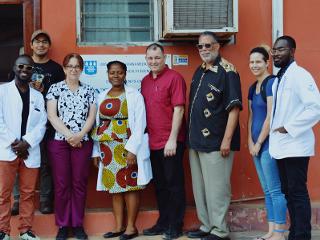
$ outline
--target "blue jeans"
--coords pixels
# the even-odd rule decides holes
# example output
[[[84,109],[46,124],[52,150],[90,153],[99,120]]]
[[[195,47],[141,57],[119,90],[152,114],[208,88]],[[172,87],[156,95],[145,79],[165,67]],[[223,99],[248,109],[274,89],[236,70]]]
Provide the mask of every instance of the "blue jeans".
[[[258,157],[254,157],[254,161],[259,179],[265,196],[265,203],[267,212],[267,216],[268,222],[273,222],[277,224],[286,224],[286,200],[284,195],[281,191],[281,185],[280,181],[279,172],[276,160],[271,157],[268,151],[263,151]]]

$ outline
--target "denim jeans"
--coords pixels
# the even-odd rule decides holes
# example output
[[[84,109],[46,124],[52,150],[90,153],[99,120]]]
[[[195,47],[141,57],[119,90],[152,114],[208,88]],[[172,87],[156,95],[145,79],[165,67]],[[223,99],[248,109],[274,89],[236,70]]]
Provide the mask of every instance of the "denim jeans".
[[[259,179],[265,196],[265,203],[267,212],[267,216],[268,222],[273,222],[277,224],[286,224],[286,200],[284,195],[281,191],[281,185],[280,181],[279,172],[276,160],[271,157],[268,151],[263,151],[258,157],[254,157],[254,161]]]
[[[289,157],[291,158],[277,159],[277,162],[279,169],[282,191],[284,193],[287,200],[287,204],[290,217],[290,224],[288,240],[311,240],[311,209],[310,200],[307,187],[307,175],[308,171],[309,157]]]

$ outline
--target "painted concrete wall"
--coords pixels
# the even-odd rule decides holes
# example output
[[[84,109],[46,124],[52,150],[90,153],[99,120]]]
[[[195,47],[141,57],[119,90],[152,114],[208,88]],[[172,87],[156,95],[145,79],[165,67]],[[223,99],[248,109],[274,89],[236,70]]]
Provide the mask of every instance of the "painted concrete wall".
[[[271,1],[261,0],[239,0],[239,32],[236,36],[236,41],[234,45],[225,46],[222,50],[222,55],[236,66],[241,78],[244,105],[244,109],[241,113],[240,119],[241,129],[241,151],[236,154],[232,177],[232,184],[233,200],[252,198],[263,196],[247,146],[246,122],[247,116],[247,100],[248,88],[253,79],[248,68],[248,53],[250,49],[262,43],[271,45],[271,15]],[[51,57],[61,63],[64,56],[70,52],[77,52],[81,54],[144,54],[145,47],[116,47],[112,46],[92,47],[79,47],[76,43],[76,10],[75,1],[56,0],[50,1],[42,1],[42,27],[51,34],[53,45],[51,51]],[[320,87],[319,59],[320,55],[320,34],[318,30],[319,19],[320,1],[316,0],[301,1],[297,0],[284,0],[284,33],[293,36],[297,42],[296,61],[310,71]],[[194,69],[201,63],[195,44],[191,43],[175,43],[171,46],[165,47],[165,52],[173,54],[187,54],[189,58],[189,66],[174,66],[175,70],[180,71],[189,86]],[[319,158],[320,154],[319,132],[320,126],[316,126],[315,130],[317,139],[316,156],[311,159],[309,175],[309,187],[312,201],[320,201],[320,196],[319,172],[320,166]],[[94,190],[97,170],[92,167],[89,186],[88,207],[111,207],[110,196],[104,193],[98,193]],[[188,204],[193,204],[190,173],[187,154],[185,154],[185,167],[187,196]],[[142,205],[146,207],[156,205],[152,185],[148,187],[142,194]]]

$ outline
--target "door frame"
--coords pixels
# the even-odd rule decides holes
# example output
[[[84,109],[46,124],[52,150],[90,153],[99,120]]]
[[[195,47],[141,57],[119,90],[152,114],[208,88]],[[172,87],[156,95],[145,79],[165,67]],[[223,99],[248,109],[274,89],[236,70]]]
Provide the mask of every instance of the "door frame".
[[[0,0],[0,5],[3,4],[14,4],[18,5],[21,4],[23,9],[23,40],[25,52],[26,54],[30,54],[33,52],[32,51],[30,47],[30,42],[31,36],[33,32],[41,27],[41,0]]]

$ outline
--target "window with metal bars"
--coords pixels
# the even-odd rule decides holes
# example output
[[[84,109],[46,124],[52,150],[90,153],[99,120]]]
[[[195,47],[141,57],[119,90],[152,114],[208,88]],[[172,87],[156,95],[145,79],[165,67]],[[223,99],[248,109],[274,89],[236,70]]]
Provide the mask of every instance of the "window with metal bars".
[[[78,30],[79,32],[78,39],[80,43],[104,44],[113,43],[149,42],[154,40],[154,0],[81,0],[77,2],[81,5],[79,6],[80,24]]]

